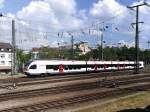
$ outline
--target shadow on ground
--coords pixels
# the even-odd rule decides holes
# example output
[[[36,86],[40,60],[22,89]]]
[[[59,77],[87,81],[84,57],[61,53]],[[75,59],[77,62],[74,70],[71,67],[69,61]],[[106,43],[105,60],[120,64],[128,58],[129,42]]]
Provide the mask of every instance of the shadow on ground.
[[[119,111],[116,112],[150,112],[150,105],[145,108],[141,108],[131,109],[127,109]]]

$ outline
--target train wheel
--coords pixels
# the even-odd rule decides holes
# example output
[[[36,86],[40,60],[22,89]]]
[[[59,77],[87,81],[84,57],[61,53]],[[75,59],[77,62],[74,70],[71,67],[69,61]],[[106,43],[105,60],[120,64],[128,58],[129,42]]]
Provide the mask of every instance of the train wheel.
[[[47,73],[48,77],[49,76],[53,75],[51,73]]]
[[[28,75],[26,76],[30,78],[34,76],[31,75],[29,74],[25,74]]]
[[[47,76],[47,73],[43,73],[39,75],[42,77]]]

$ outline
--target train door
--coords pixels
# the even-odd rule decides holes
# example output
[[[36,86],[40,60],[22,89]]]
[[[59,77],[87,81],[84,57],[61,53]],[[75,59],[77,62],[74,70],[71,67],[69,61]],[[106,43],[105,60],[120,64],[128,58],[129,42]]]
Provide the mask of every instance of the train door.
[[[46,74],[46,65],[44,64],[39,64],[38,67],[38,72],[41,74]]]

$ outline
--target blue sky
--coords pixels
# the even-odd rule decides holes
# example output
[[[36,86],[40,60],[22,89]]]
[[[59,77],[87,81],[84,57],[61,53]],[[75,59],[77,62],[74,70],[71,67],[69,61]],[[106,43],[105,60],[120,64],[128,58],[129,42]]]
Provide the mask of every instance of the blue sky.
[[[8,13],[15,13],[19,10],[21,10],[24,6],[28,5],[31,0],[6,0],[4,4],[5,5],[3,9],[2,8],[2,12],[6,13],[10,12]]]
[[[30,0],[6,0],[5,2],[5,6],[1,11],[5,13],[9,12],[13,13],[18,12],[16,11],[23,9],[21,8],[27,5],[32,1]],[[97,0],[76,0],[77,4],[77,7],[80,9],[89,9],[93,3],[95,3],[99,1]],[[119,2],[125,5],[128,5],[134,2],[135,1],[137,0],[118,0]]]
[[[130,23],[135,21],[135,12],[128,9],[125,7],[135,3],[136,2],[141,2],[144,0],[60,0],[5,0],[0,0],[0,6],[0,11],[6,15],[24,20],[24,29],[20,26],[23,29],[17,29],[21,31],[19,32],[24,32],[24,35],[20,33],[19,37],[19,41],[24,41],[29,39],[25,39],[28,32],[34,37],[30,37],[34,38],[35,35],[31,29],[39,30],[39,37],[36,35],[40,44],[38,45],[44,44],[48,44],[46,40],[42,40],[40,30],[47,32],[51,31],[56,33],[51,34],[47,34],[47,39],[52,42],[52,46],[56,46],[60,38],[54,39],[60,31],[64,31],[63,37],[67,37],[66,32],[70,31],[70,29],[79,30],[79,35],[75,36],[75,41],[88,41],[92,45],[97,45],[99,40],[98,35],[89,35],[87,29],[83,29],[86,34],[83,34],[80,30],[88,26],[93,28],[92,29],[100,27],[102,28],[108,25],[108,28],[103,31],[104,36],[104,40],[107,41],[107,44],[117,44],[119,42],[130,45],[133,45],[134,39],[134,31],[135,29],[131,27]],[[140,47],[147,48],[146,41],[150,40],[149,35],[150,17],[149,19],[150,14],[148,13],[150,9],[143,7],[140,13],[140,20],[145,21],[145,25],[140,25],[141,30],[140,39]],[[91,25],[99,22],[105,21],[102,25],[93,26]],[[33,24],[30,23],[30,28],[26,28],[28,23],[27,21],[32,21]],[[69,38],[65,39],[61,39],[62,42],[68,41],[69,44]],[[108,20],[117,15],[119,16],[114,19]],[[71,34],[76,35],[75,33],[74,32]],[[21,35],[23,39],[21,40]],[[146,2],[150,2],[149,0]]]
[[[78,8],[81,9],[89,9],[93,3],[95,3],[99,0],[76,0],[78,5]]]
[[[21,8],[29,4],[32,0],[6,0],[5,2],[5,6],[1,11],[5,13],[9,12],[13,13],[18,12],[16,11],[23,9]],[[97,2],[100,0],[76,0],[78,9],[89,9],[92,5],[92,4]],[[118,2],[124,5],[129,5],[134,2],[139,0],[118,0]]]

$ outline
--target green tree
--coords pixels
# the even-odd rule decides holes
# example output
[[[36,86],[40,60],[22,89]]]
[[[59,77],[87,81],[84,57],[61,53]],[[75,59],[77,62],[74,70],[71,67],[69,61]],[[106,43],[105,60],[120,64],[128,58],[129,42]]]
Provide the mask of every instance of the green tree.
[[[33,54],[31,52],[27,53],[24,53],[23,50],[18,49],[17,48],[16,53],[17,66],[20,72],[21,70],[22,72],[22,68],[23,68],[25,63],[32,59]]]
[[[42,59],[46,59],[59,58],[59,50],[57,49],[46,47],[42,47],[39,53],[39,58]]]

